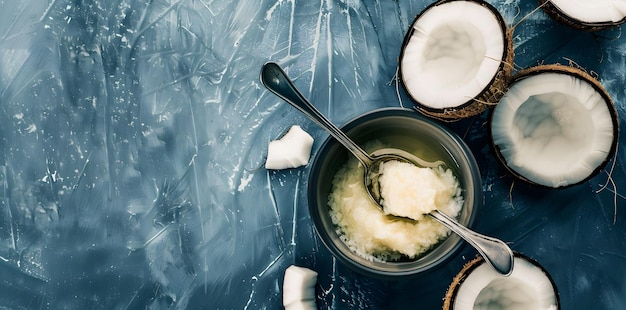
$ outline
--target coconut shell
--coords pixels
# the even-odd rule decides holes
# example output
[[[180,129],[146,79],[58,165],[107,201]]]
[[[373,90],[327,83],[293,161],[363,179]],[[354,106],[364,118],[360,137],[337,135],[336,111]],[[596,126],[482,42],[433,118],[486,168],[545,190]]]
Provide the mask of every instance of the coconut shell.
[[[401,67],[405,49],[411,38],[415,30],[413,26],[420,18],[424,14],[434,7],[451,2],[462,1],[477,3],[491,11],[497,19],[501,27],[505,46],[503,52],[500,65],[497,72],[492,79],[478,95],[457,107],[440,109],[434,108],[424,105],[408,94],[411,99],[416,110],[429,117],[444,121],[454,121],[477,115],[487,110],[497,104],[504,95],[508,87],[513,69],[514,52],[513,43],[513,28],[508,27],[504,19],[497,9],[485,1],[477,0],[445,0],[434,2],[417,15],[405,36],[403,41],[399,63]],[[401,85],[407,89],[402,76],[402,70],[399,69]]]
[[[483,263],[485,262],[482,256],[478,256],[473,259],[465,264],[460,271],[456,274],[446,292],[444,299],[443,310],[453,310],[453,304],[460,286],[465,280],[471,272],[473,270]]]
[[[539,65],[518,71],[512,78],[509,86],[512,86],[519,81],[543,73],[558,73],[572,76],[582,80],[590,84],[602,97],[606,103],[610,114],[614,131],[611,147],[604,161],[591,173],[584,179],[578,182],[566,185],[558,188],[565,188],[585,182],[599,174],[606,165],[614,156],[616,152],[619,132],[619,117],[616,108],[612,99],[608,92],[598,80],[579,67],[575,66],[569,66],[558,64],[551,64],[549,65]],[[492,140],[491,145],[497,159],[503,167],[505,167],[508,173],[517,179],[532,185],[544,188],[553,188],[548,186],[537,183],[525,177],[509,167],[506,160]],[[493,110],[489,121],[491,122],[493,118]],[[489,126],[490,130],[489,135],[492,137],[491,126]]]
[[[539,6],[552,18],[558,22],[573,28],[585,31],[597,31],[612,28],[620,25],[626,22],[626,18],[621,20],[622,21],[614,22],[609,21],[603,22],[585,22],[574,18],[564,12],[556,6],[549,0],[538,0]]]
[[[453,279],[446,292],[442,309],[445,310],[454,310],[454,302],[457,296],[458,291],[467,278],[474,270],[485,262],[484,258],[482,256],[478,256],[466,263]],[[525,255],[518,252],[514,252],[514,257],[523,259],[529,262],[541,270],[546,276],[552,284],[552,286],[555,292],[556,304],[557,309],[561,309],[558,291],[554,281],[546,270],[535,260]]]

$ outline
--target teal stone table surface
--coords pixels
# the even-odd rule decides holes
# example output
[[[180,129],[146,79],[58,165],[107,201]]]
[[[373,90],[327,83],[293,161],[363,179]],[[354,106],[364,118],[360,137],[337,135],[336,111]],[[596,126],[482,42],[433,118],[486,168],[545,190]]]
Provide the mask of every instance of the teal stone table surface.
[[[284,269],[293,264],[317,271],[316,302],[320,309],[440,309],[448,284],[464,264],[477,255],[467,244],[444,267],[422,277],[392,281],[363,277],[335,261],[317,236],[307,212],[306,189],[310,166],[269,172],[263,167],[269,143],[297,124],[314,136],[313,157],[328,134],[268,91],[259,83],[259,70],[266,61],[279,62],[313,103],[339,125],[362,113],[384,107],[413,106],[397,79],[398,59],[403,38],[416,15],[432,2],[420,0],[100,0],[0,0],[0,309],[281,309]],[[484,203],[472,228],[509,242],[512,249],[535,259],[547,269],[556,284],[563,309],[626,309],[626,154],[621,147],[602,172],[585,183],[560,190],[539,189],[514,180],[496,160],[489,145],[488,112],[460,121],[446,124],[466,140],[478,162],[483,180]],[[622,129],[626,118],[626,40],[621,27],[590,33],[563,26],[547,16],[532,0],[491,0],[513,31],[516,70],[543,63],[576,64],[596,76],[615,101]]]

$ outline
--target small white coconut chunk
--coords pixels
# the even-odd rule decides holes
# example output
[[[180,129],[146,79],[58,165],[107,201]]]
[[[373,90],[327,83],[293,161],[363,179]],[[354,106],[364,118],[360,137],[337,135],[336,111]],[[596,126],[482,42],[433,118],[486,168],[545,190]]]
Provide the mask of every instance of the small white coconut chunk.
[[[283,304],[285,309],[292,310],[300,309],[305,310],[317,310],[315,298],[315,287],[317,280],[317,272],[307,268],[294,265],[291,265],[286,269],[283,284]]]
[[[454,309],[461,310],[469,309],[476,310],[501,309],[514,310],[557,310],[557,299],[551,281],[542,269],[522,257],[515,257],[513,273],[507,277],[502,276],[485,263],[475,268],[460,285],[454,301]]]
[[[424,105],[438,109],[457,107],[467,102],[482,92],[498,72],[504,52],[504,35],[498,19],[490,10],[477,3],[466,1],[456,1],[435,6],[423,13],[413,25],[414,31],[405,48],[402,60],[402,73],[405,85],[411,96]]]
[[[380,170],[381,174],[379,180],[381,191],[382,204],[385,213],[419,220],[432,211],[438,209],[447,207],[448,205],[458,203],[454,200],[460,191],[457,180],[449,169],[445,171],[441,168],[423,168],[410,163],[394,160],[383,163]]]
[[[296,168],[307,164],[309,160],[311,150],[314,140],[308,133],[303,130],[300,126],[294,125],[290,129],[283,137],[278,140],[271,141],[268,146],[268,152],[265,167],[267,169],[279,169]]]
[[[552,4],[558,8],[565,14],[577,20],[590,23],[611,22],[618,22],[626,18],[626,1],[622,0],[551,0]]]
[[[558,187],[577,183],[588,177],[606,158],[612,146],[614,131],[611,115],[604,99],[589,83],[569,75],[556,73],[543,73],[515,82],[494,110],[492,121],[492,139],[510,168],[533,182],[552,187]]]

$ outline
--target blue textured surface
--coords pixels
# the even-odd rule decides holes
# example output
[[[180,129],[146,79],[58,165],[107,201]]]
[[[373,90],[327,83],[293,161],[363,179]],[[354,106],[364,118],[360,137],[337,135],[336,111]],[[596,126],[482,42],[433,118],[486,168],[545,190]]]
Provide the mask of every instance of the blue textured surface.
[[[258,76],[262,63],[271,60],[280,63],[314,104],[338,124],[377,107],[411,105],[394,80],[402,39],[414,17],[431,1],[405,0],[271,1],[247,0],[111,1],[0,0],[0,259],[0,309],[279,309],[284,268],[294,263],[318,271],[317,304],[321,309],[439,309],[449,281],[476,252],[467,246],[444,268],[423,278],[388,282],[360,277],[335,262],[316,237],[308,215],[305,191],[309,167],[279,171],[263,170],[267,144],[297,123],[315,137],[314,154],[327,134],[260,86]],[[512,248],[538,260],[552,275],[560,292],[563,309],[623,309],[626,305],[626,189],[625,152],[620,149],[605,171],[588,182],[565,190],[540,190],[513,181],[497,163],[489,148],[485,115],[451,124],[472,148],[483,174],[485,202],[473,229],[511,242]],[[554,23],[530,0],[491,0],[511,25],[515,25],[515,64],[519,68],[542,63],[576,63],[597,76],[615,100],[622,127],[626,113],[626,39],[619,28],[592,34],[578,31]]]

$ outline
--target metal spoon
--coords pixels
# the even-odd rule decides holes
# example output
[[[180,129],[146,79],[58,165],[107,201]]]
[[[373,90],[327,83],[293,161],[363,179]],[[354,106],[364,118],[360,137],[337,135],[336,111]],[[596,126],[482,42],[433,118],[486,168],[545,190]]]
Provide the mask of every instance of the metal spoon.
[[[366,152],[312,105],[297,89],[277,63],[270,62],[263,65],[260,78],[263,85],[270,91],[303,113],[310,119],[319,125],[352,153],[361,163],[364,167],[364,180],[368,193],[376,204],[382,208],[378,180],[381,163],[392,160],[397,160],[414,164],[418,166],[423,166],[408,152],[396,149],[386,149],[382,152],[374,152],[372,156]],[[484,257],[485,261],[501,274],[507,276],[513,271],[513,252],[503,241],[477,233],[460,224],[449,216],[437,210],[427,214],[457,234],[475,248]]]

